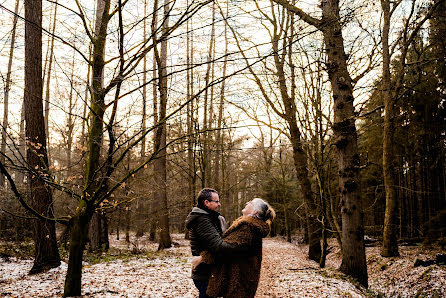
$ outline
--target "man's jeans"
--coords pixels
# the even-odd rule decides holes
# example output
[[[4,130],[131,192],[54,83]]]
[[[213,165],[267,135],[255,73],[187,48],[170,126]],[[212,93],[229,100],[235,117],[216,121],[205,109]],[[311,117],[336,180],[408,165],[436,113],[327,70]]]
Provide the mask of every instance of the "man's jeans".
[[[196,287],[199,291],[199,298],[206,298],[211,297],[207,295],[206,292],[208,285],[208,280],[201,280],[193,279],[193,281]]]

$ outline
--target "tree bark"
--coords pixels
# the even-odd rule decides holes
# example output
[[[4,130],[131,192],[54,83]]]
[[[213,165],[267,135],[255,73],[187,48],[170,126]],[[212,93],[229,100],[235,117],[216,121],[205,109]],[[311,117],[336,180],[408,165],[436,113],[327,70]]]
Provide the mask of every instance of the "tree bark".
[[[72,168],[71,170],[72,162],[72,157],[71,152],[72,154],[73,134],[74,127],[73,116],[73,109],[75,104],[73,103],[74,75],[75,62],[74,58],[75,56],[75,52],[73,52],[73,56],[71,68],[71,74],[70,78],[71,86],[69,96],[68,118],[67,121],[67,129],[66,134],[67,148],[66,152],[67,162],[66,181],[68,182],[69,181],[70,173],[72,173]]]
[[[19,154],[21,158],[25,158],[26,154],[26,144],[25,123],[25,103],[23,102],[22,104],[21,113],[19,133]],[[25,170],[23,169],[19,169],[18,174],[18,182],[21,186],[24,183],[25,179]]]
[[[368,279],[365,252],[362,202],[360,196],[359,174],[360,160],[357,145],[357,134],[355,124],[355,118],[352,80],[347,68],[347,60],[340,21],[339,0],[327,0],[321,2],[322,14],[321,20],[312,17],[294,5],[285,0],[272,0],[284,6],[290,11],[296,14],[304,21],[320,30],[323,35],[327,57],[327,70],[332,89],[334,104],[334,122],[333,127],[335,142],[339,157],[338,161],[339,181],[342,223],[342,258],[341,271],[355,278],[364,286],[368,287]]]
[[[195,146],[195,139],[192,134],[194,130],[194,102],[192,98],[193,90],[193,70],[191,66],[193,62],[193,41],[192,34],[193,32],[191,19],[186,22],[186,62],[187,66],[186,75],[187,108],[186,122],[187,128],[187,146],[188,182],[188,189],[186,203],[184,212],[188,212],[195,204],[196,173],[195,156],[194,148]],[[189,230],[185,229],[185,239],[189,239]],[[185,5],[189,6],[189,1],[187,0]]]
[[[148,57],[144,56],[143,61],[143,78],[142,85],[143,83],[142,96],[142,108],[141,131],[143,134],[146,132],[147,110],[147,58]],[[145,223],[146,219],[143,215],[147,210],[146,198],[144,196],[138,199],[136,208],[138,216],[138,222],[136,234],[136,237],[140,237],[144,235],[146,229],[146,225]],[[145,160],[146,154],[146,140],[145,135],[141,141],[141,158]],[[147,22],[147,18],[144,18],[143,25],[143,36],[144,42],[148,41],[147,40],[147,28],[146,30]],[[144,15],[147,15],[147,0],[144,0]],[[146,170],[142,169],[140,175],[144,177],[144,171]]]
[[[203,124],[202,143],[201,175],[202,182],[201,184],[204,189],[210,183],[211,171],[210,141],[210,135],[208,130],[210,130],[212,125],[211,120],[211,111],[212,95],[213,94],[209,95],[209,89],[211,88],[206,88],[204,93],[203,102]],[[214,63],[212,62],[214,50],[215,26],[215,3],[213,1],[212,12],[211,37],[209,43],[209,47],[207,59],[207,67],[205,75],[205,86],[208,86],[210,81],[212,80],[212,66]]]
[[[332,89],[334,102],[334,120],[333,129],[335,137],[335,143],[339,156],[338,165],[340,198],[342,222],[342,258],[341,271],[355,278],[364,286],[368,287],[368,279],[364,241],[363,211],[360,193],[360,184],[359,174],[360,160],[357,145],[357,134],[355,124],[354,102],[352,80],[348,71],[339,13],[339,2],[335,0],[330,0],[322,6],[323,22],[321,26],[328,59],[327,69]]]
[[[44,184],[39,176],[43,176],[47,175],[48,165],[48,159],[46,147],[45,125],[43,115],[43,103],[42,94],[43,90],[42,73],[42,2],[37,0],[25,0],[25,83],[24,100],[26,128],[25,129],[27,145],[27,162],[30,169],[29,200],[33,209],[46,217],[53,218],[54,214],[51,190]],[[57,244],[54,221],[46,220],[39,220],[35,219],[33,225],[33,232],[35,244],[35,258],[33,266],[30,273],[39,273],[47,269],[56,267],[60,265],[60,259]]]
[[[394,118],[395,114],[394,109],[394,102],[391,85],[390,60],[389,38],[390,22],[391,15],[390,8],[390,0],[381,0],[381,4],[383,13],[383,31],[382,35],[383,61],[382,88],[382,92],[384,104],[384,118],[383,141],[383,173],[386,201],[383,236],[381,255],[385,257],[399,256],[396,233],[398,226],[396,221],[397,215],[397,198],[395,170],[395,158],[393,150],[394,134]]]
[[[92,79],[91,90],[90,115],[91,119],[88,137],[88,155],[86,164],[85,187],[77,208],[77,212],[79,219],[73,220],[71,231],[75,235],[70,235],[70,258],[65,283],[64,296],[79,296],[81,292],[82,260],[83,251],[87,240],[89,223],[95,211],[95,204],[92,200],[99,188],[97,180],[102,137],[105,107],[105,96],[103,88],[103,81],[104,59],[106,36],[109,20],[110,0],[99,0],[104,2],[104,7],[96,20],[96,32],[93,44]]]
[[[50,140],[49,137],[49,121],[50,99],[50,87],[52,67],[53,56],[54,44],[55,33],[56,23],[57,10],[58,6],[57,0],[56,0],[54,4],[53,24],[52,29],[51,42],[49,52],[49,57],[48,68],[46,84],[45,107],[45,130],[47,138],[48,146],[49,147]]]
[[[104,86],[104,62],[106,42],[106,32],[102,26],[108,26],[108,13],[110,5],[109,0],[98,0],[96,12],[95,35],[95,39],[93,57],[93,71],[92,82],[93,92],[91,95],[91,125],[89,135],[89,145],[88,143],[89,157],[87,163],[87,193],[92,196],[99,187],[96,176],[99,172],[96,171],[100,162],[100,154],[103,141],[103,124],[105,108],[105,95],[103,90]],[[103,227],[103,222],[107,216],[100,211],[96,210],[89,227],[90,249],[95,250],[101,250],[106,247],[106,243],[102,243]]]
[[[357,145],[357,136],[355,124],[351,78],[347,69],[341,29],[339,23],[339,10],[337,3],[333,5],[332,1],[325,10],[326,22],[331,25],[324,28],[324,37],[328,58],[328,71],[333,93],[335,109],[335,121],[333,127],[336,139],[336,145],[339,155],[338,165],[339,171],[339,187],[341,195],[342,237],[342,248],[343,254],[341,271],[358,279],[361,284],[368,286],[364,242],[363,214],[359,188],[359,168],[360,162]]]
[[[224,109],[225,89],[226,80],[223,80],[221,84],[220,98],[218,108],[217,128],[216,135],[216,150],[214,170],[214,181],[213,185],[217,191],[222,191],[222,182],[220,178],[221,171],[220,169],[223,162],[223,148],[224,150],[223,142],[223,138],[222,129]],[[227,71],[228,55],[229,51],[228,49],[229,43],[227,33],[227,24],[225,23],[224,29],[225,45],[224,60],[223,64],[222,77],[225,78]],[[227,2],[226,10],[225,14],[221,13],[223,18],[228,18],[229,12],[229,2]]]
[[[152,79],[153,83],[152,87],[153,109],[153,126],[156,126],[158,123],[158,86],[159,74],[158,76],[159,69],[157,57],[158,52],[154,50],[153,55]],[[149,209],[151,217],[149,221],[149,240],[155,241],[156,237],[156,232],[158,224],[157,211],[157,194],[154,190],[152,193],[152,198],[149,204]],[[153,10],[151,28],[151,33],[154,41],[158,40],[157,39],[158,17],[159,5],[158,0],[154,0],[153,5]],[[156,188],[155,179],[153,173],[155,172],[154,167],[155,166],[153,163],[152,168],[152,183]],[[157,130],[156,129],[153,136],[153,140],[155,144]]]
[[[167,152],[166,148],[167,132],[166,133],[167,127],[165,120],[167,107],[167,40],[163,40],[161,43],[160,55],[157,55],[158,73],[158,83],[160,104],[159,113],[159,121],[163,121],[157,129],[155,139],[155,150],[159,152],[158,154],[159,158],[154,161],[155,191],[155,197],[158,201],[158,205],[159,233],[159,243],[158,250],[168,248],[172,245],[170,236],[169,227],[168,205],[167,198]],[[169,0],[164,0],[164,16],[162,29],[163,33],[168,30],[169,16]],[[154,52],[157,52],[156,47]]]
[[[64,287],[64,297],[81,296],[82,266],[82,260],[88,233],[88,227],[92,211],[90,207],[83,200],[79,205],[75,216],[71,220],[70,224],[71,228],[70,233],[70,239],[69,254],[68,267]]]

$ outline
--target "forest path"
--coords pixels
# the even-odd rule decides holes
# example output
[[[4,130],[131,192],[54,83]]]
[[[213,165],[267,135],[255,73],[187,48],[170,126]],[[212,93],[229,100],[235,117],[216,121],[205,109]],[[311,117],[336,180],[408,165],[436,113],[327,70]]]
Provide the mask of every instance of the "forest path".
[[[340,279],[326,277],[334,272],[331,268],[321,270],[317,263],[309,260],[306,256],[306,252],[307,246],[291,244],[282,240],[271,238],[264,239],[263,246],[263,255],[261,275],[256,297],[359,297],[364,297],[360,290],[350,283]]]

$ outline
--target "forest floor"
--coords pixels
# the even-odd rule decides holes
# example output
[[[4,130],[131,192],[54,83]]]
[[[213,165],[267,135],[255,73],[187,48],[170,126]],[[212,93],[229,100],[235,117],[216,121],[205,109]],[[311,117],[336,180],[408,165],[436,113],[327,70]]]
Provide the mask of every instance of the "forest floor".
[[[280,238],[269,238],[264,241],[264,247],[261,277],[256,297],[446,297],[446,266],[433,265],[426,267],[414,267],[415,259],[429,260],[434,259],[439,250],[434,248],[427,249],[419,246],[400,247],[401,257],[382,258],[379,253],[379,247],[367,247],[367,257],[369,280],[369,290],[364,289],[336,270],[340,264],[340,254],[335,242],[330,242],[331,251],[327,258],[327,266],[323,270],[315,263],[306,258],[307,245],[289,243]],[[150,242],[143,237],[128,244],[123,240],[118,241],[111,238],[111,250],[100,257],[87,253],[83,269],[82,292],[84,297],[197,297],[197,292],[190,277],[190,252],[189,241],[183,239],[183,235],[173,234],[174,247],[158,252],[156,243]],[[59,267],[44,273],[31,276],[27,274],[32,265],[32,260],[6,256],[0,257],[0,297],[62,297],[64,279],[67,267],[65,262]],[[3,252],[6,244],[1,245]]]

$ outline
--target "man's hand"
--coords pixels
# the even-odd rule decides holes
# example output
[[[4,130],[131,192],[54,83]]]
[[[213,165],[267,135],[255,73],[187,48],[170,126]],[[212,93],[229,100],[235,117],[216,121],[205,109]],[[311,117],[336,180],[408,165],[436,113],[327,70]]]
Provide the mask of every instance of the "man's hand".
[[[202,257],[200,256],[193,256],[192,259],[192,268],[195,269],[202,261]]]

